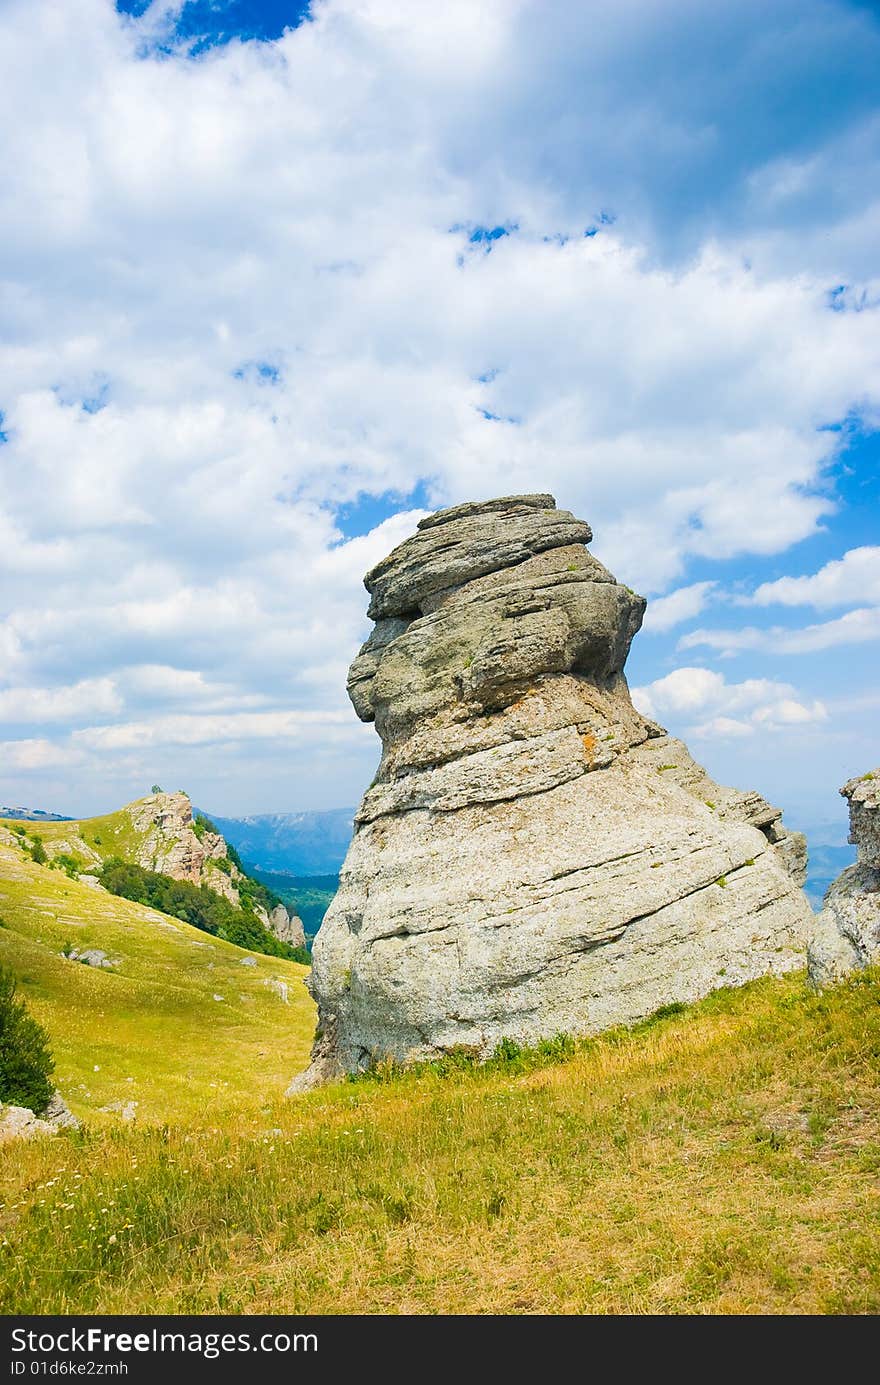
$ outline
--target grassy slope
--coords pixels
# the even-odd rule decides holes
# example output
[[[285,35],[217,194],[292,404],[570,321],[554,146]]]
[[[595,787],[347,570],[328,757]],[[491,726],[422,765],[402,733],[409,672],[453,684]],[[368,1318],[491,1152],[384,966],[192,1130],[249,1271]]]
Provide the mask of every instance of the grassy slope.
[[[152,1122],[185,1120],[231,1104],[241,1110],[282,1092],[292,1073],[305,1066],[313,1028],[313,1007],[301,981],[307,969],[287,961],[254,954],[254,967],[240,964],[247,952],[147,908],[68,879],[64,873],[36,865],[0,829],[0,958],[19,976],[21,992],[49,1033],[57,1064],[56,1081],[73,1109],[91,1120],[117,1123],[120,1117],[99,1113],[108,1103],[136,1101],[138,1121]],[[100,971],[62,956],[66,943],[80,950],[96,946],[121,962],[116,972]],[[289,1004],[264,983],[268,978],[287,982]],[[50,824],[69,831],[72,824]]]
[[[29,838],[40,837],[46,845],[60,841],[70,843],[76,856],[80,840],[103,858],[114,856],[133,861],[147,834],[136,830],[128,813],[122,810],[113,813],[80,821],[44,822],[0,822],[0,826],[24,828]]]
[[[802,976],[757,982],[738,991],[721,991],[687,1011],[583,1044],[573,1059],[519,1071],[516,1064],[340,1085],[304,1097],[189,1119],[168,1130],[101,1128],[0,1152],[2,1312],[210,1312],[640,1312],[880,1312],[880,980],[867,974],[820,997],[808,993]]]

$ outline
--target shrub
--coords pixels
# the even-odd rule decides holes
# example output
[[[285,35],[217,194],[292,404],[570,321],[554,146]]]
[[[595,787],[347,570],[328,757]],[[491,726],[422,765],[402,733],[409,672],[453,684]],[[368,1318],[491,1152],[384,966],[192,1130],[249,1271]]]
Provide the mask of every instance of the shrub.
[[[53,1085],[50,1079],[54,1068],[54,1062],[48,1047],[48,1037],[42,1026],[28,1013],[25,1003],[17,998],[16,980],[11,971],[0,965],[0,1101],[28,1108],[38,1115],[45,1110],[53,1094]]]
[[[80,871],[80,863],[77,858],[67,853],[59,853],[53,858],[52,865],[54,868],[61,869],[72,879],[77,879]]]
[[[193,818],[192,829],[197,838],[201,841],[206,833],[210,833],[218,835],[216,825],[203,813],[197,812]]]
[[[514,1040],[508,1037],[502,1037],[496,1047],[492,1056],[493,1060],[498,1063],[511,1064],[515,1063],[523,1056],[523,1051],[520,1045]]]
[[[30,852],[33,861],[38,864],[47,864],[48,858],[42,839],[38,836],[34,836]]]

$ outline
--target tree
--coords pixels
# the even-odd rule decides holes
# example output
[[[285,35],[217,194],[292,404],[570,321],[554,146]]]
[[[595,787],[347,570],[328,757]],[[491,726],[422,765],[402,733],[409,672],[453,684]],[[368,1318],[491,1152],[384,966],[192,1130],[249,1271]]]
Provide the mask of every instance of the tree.
[[[31,856],[35,863],[40,864],[46,864],[48,857],[42,839],[38,836],[34,836],[31,851]]]
[[[163,792],[162,787],[158,784],[153,784],[151,787],[151,794],[159,794]]]
[[[14,973],[0,965],[0,1102],[26,1107],[39,1115],[45,1110],[53,1094],[53,1085],[50,1079],[55,1063],[48,1047],[48,1036],[42,1026],[28,1012],[25,1003],[17,998],[17,988]]]

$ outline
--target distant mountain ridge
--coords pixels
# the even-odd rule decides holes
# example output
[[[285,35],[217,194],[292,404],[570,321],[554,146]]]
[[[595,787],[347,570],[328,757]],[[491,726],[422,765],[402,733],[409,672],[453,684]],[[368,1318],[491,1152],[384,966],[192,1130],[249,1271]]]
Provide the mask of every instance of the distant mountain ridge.
[[[37,809],[31,809],[20,807],[14,807],[0,806],[0,819],[27,821],[49,821],[53,822],[72,821],[70,817]]]
[[[338,873],[350,843],[353,827],[354,807],[346,807],[332,810],[265,814],[237,817],[225,817],[206,811],[207,815],[227,841],[231,843],[250,867],[259,870],[302,876],[332,875]]]

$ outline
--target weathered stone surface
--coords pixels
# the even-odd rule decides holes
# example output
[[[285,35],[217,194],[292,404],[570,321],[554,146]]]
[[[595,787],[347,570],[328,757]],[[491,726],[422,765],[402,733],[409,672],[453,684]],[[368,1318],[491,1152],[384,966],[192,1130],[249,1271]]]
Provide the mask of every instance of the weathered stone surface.
[[[857,863],[843,871],[826,892],[823,910],[816,920],[808,951],[809,976],[814,985],[821,986],[837,981],[853,970],[880,962],[880,808],[880,769],[846,782],[840,792],[849,801],[850,819],[850,840],[857,848]]]
[[[622,669],[646,605],[584,550],[591,531],[544,495],[456,507],[422,521],[418,532],[367,575],[376,629],[352,665],[348,689],[359,717],[375,722],[384,746],[379,771],[361,804],[339,889],[315,941],[311,987],[320,1007],[313,1066],[291,1089],[389,1057],[403,1061],[463,1046],[486,1057],[504,1036],[528,1043],[559,1032],[585,1033],[637,1019],[663,1004],[802,964],[811,911],[800,889],[804,842],[781,826],[779,811],[758,796],[716,785],[680,743],[635,711]]]
[[[30,1109],[18,1106],[0,1104],[0,1145],[16,1139],[30,1139],[58,1134],[58,1126],[48,1120],[37,1117]]]
[[[67,954],[70,960],[78,962],[84,965],[100,969],[115,970],[119,964],[118,959],[112,959],[103,950],[95,948],[80,951],[73,947]]]
[[[546,550],[591,540],[589,525],[575,519],[569,512],[557,510],[551,496],[524,496],[459,507],[433,516],[433,524],[421,525],[417,534],[393,551],[366,575],[365,584],[372,597],[368,613],[373,618],[410,616],[419,612],[426,597],[461,586],[477,577],[510,567]]]
[[[30,1108],[0,1103],[0,1144],[17,1139],[28,1139],[54,1135],[63,1130],[80,1128],[80,1121],[70,1110],[57,1088],[44,1112],[38,1117]]]
[[[59,1090],[56,1089],[43,1115],[43,1119],[51,1124],[57,1129],[80,1129],[80,1121],[68,1107]]]
[[[241,875],[234,863],[229,863],[228,870],[221,869],[216,862],[227,860],[228,846],[221,835],[207,830],[196,833],[191,802],[185,792],[165,793],[159,792],[134,802],[125,808],[137,833],[145,834],[136,854],[136,863],[146,869],[157,871],[179,880],[209,887],[237,906],[240,902],[238,885]]]
[[[841,790],[841,794],[848,800],[850,816],[850,842],[857,847],[859,864],[880,868],[880,768],[874,771],[848,781]]]
[[[284,906],[279,903],[266,918],[268,926],[280,940],[284,941],[295,947],[305,945],[306,940],[302,920],[295,914],[290,914]]]

